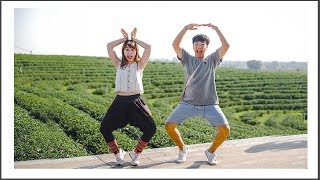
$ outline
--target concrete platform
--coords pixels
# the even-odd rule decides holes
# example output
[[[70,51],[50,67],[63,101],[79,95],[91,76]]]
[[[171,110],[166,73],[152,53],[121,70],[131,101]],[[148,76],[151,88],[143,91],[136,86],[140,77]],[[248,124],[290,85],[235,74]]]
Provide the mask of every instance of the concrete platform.
[[[113,154],[104,154],[92,156],[58,159],[46,159],[14,162],[14,168],[17,169],[308,169],[307,148],[308,140],[306,133],[301,135],[283,136],[271,136],[245,139],[235,140],[228,140],[223,143],[217,151],[219,164],[214,166],[208,164],[204,151],[209,147],[211,143],[188,145],[191,150],[186,162],[179,164],[175,162],[178,152],[178,147],[172,147],[152,149],[146,149],[141,156],[139,166],[131,166],[128,151],[125,157],[127,163],[123,166],[115,166],[115,159]]]

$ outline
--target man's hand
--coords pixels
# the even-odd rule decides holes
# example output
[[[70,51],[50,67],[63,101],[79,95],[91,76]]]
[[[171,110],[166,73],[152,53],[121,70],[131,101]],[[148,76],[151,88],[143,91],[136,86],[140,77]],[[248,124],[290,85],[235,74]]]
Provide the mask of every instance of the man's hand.
[[[200,24],[196,24],[192,23],[192,24],[187,25],[184,27],[188,30],[196,30],[199,28],[196,28],[202,25]]]
[[[218,27],[214,25],[213,25],[210,23],[206,24],[202,24],[202,26],[206,26],[210,27],[215,30],[219,28]]]

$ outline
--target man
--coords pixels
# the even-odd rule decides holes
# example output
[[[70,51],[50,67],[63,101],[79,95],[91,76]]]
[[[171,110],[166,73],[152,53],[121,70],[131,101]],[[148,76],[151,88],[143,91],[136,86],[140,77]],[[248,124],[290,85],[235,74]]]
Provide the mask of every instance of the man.
[[[186,25],[176,37],[172,44],[178,58],[184,67],[185,81],[185,88],[183,92],[182,100],[172,112],[166,121],[165,128],[169,135],[173,140],[175,144],[179,147],[179,156],[177,160],[178,163],[185,162],[190,149],[185,145],[177,128],[178,126],[183,124],[186,120],[192,117],[201,117],[207,119],[211,125],[217,129],[217,133],[213,140],[213,142],[209,148],[205,151],[205,155],[207,156],[209,164],[214,165],[218,164],[216,150],[226,139],[230,131],[230,127],[226,118],[219,106],[218,96],[217,95],[215,81],[215,69],[222,61],[223,56],[225,55],[229,47],[228,43],[223,35],[217,27],[210,23],[208,24],[192,24]],[[209,27],[216,31],[222,45],[214,52],[205,57],[205,53],[211,40],[204,34],[199,34],[193,37],[193,44],[194,56],[190,55],[186,50],[180,47],[180,44],[183,37],[188,30],[195,30],[201,26]]]

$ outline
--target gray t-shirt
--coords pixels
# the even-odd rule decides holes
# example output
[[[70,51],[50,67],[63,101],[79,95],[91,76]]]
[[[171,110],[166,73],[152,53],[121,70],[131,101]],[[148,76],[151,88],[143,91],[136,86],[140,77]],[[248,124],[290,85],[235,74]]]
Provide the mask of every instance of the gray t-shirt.
[[[182,58],[181,62],[184,68],[185,85],[189,77],[197,67],[200,63],[200,66],[195,73],[194,77],[190,81],[190,83],[186,89],[185,94],[182,100],[187,103],[195,105],[210,105],[219,104],[219,102],[216,90],[215,77],[215,70],[222,60],[222,57],[220,60],[218,50],[207,56],[203,59],[196,58],[196,57],[191,55],[184,49],[182,49]],[[206,63],[202,63],[205,59]]]

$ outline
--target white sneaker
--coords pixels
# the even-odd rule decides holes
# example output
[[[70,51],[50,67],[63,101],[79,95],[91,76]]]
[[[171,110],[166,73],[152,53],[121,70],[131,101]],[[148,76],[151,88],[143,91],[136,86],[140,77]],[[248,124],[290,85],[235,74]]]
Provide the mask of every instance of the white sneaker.
[[[118,154],[114,154],[114,155],[116,158],[116,164],[119,165],[124,165],[125,163],[124,157],[125,157],[126,152],[122,149],[120,149]]]
[[[216,161],[217,155],[214,151],[214,153],[210,153],[208,150],[208,148],[205,152],[206,157],[207,155],[208,163],[212,165],[217,165],[218,163],[217,159]]]
[[[189,154],[190,150],[191,149],[187,148],[183,150],[179,150],[179,156],[177,160],[178,164],[179,163],[185,162],[188,154]]]
[[[134,166],[138,166],[140,164],[139,157],[140,159],[140,154],[137,154],[133,151],[129,153],[129,157],[130,156],[132,160],[131,159],[131,164]]]

